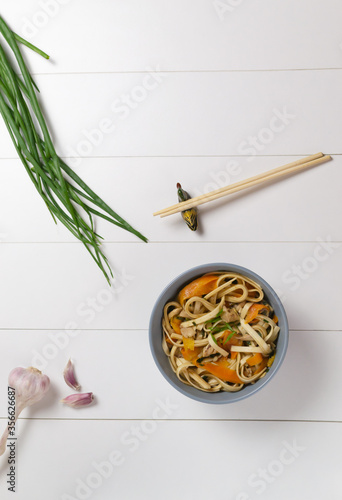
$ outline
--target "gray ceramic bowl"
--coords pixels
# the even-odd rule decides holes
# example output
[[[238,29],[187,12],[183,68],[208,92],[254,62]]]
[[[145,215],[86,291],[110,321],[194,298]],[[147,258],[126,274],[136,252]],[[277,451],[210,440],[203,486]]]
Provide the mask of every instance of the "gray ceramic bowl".
[[[288,342],[288,324],[286,314],[283,306],[279,298],[275,292],[266,281],[252,271],[243,267],[237,265],[225,263],[213,263],[195,267],[183,273],[174,279],[162,292],[156,302],[151,315],[149,327],[149,338],[151,351],[157,366],[164,377],[173,387],[183,394],[197,401],[212,404],[223,404],[235,402],[246,398],[255,393],[267,384],[279,369],[284,359],[287,350]],[[163,309],[166,303],[175,298],[180,290],[188,283],[202,275],[214,271],[230,271],[239,273],[255,281],[261,286],[265,294],[266,299],[272,306],[279,320],[279,325],[280,329],[274,363],[264,377],[252,385],[248,385],[238,392],[231,392],[207,393],[183,383],[177,378],[170,365],[169,361],[162,348],[162,321]]]

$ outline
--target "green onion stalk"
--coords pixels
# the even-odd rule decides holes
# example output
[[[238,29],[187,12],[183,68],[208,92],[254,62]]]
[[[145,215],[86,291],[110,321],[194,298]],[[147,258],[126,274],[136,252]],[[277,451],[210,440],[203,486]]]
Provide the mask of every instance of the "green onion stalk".
[[[18,155],[30,178],[45,203],[55,222],[60,221],[78,240],[82,242],[104,275],[110,285],[113,274],[109,263],[101,248],[102,237],[95,232],[94,216],[100,217],[117,226],[135,235],[147,243],[147,238],[134,228],[106,204],[57,154],[37,96],[38,89],[27,67],[19,47],[25,45],[45,58],[50,59],[48,55],[12,31],[0,15],[0,33],[3,37],[0,41],[0,112],[3,118]],[[12,53],[16,59],[17,69],[9,60],[7,53]]]

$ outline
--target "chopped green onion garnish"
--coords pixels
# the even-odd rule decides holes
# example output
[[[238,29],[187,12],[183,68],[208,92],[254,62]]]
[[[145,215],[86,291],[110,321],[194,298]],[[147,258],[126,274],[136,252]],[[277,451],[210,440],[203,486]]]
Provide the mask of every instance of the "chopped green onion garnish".
[[[213,323],[219,319],[220,319],[223,312],[223,309],[220,309],[220,310],[216,316],[212,319],[209,320],[204,324]]]
[[[238,333],[233,331],[234,332],[229,335],[228,336],[223,345],[225,345],[228,341],[229,340],[232,338],[235,333]]]
[[[226,330],[229,330],[235,333],[238,333],[231,327],[229,323],[224,323],[223,327],[218,325],[210,330],[211,333],[219,333]]]

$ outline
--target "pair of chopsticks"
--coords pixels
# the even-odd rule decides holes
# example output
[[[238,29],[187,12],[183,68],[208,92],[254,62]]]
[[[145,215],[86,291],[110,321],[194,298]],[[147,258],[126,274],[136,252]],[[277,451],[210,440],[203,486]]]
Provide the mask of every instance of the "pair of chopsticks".
[[[252,187],[267,181],[272,181],[287,175],[318,165],[331,160],[331,156],[320,153],[315,154],[265,172],[236,183],[226,186],[210,192],[173,205],[164,209],[158,211],[153,214],[155,216],[160,215],[161,218],[181,212],[223,197]]]

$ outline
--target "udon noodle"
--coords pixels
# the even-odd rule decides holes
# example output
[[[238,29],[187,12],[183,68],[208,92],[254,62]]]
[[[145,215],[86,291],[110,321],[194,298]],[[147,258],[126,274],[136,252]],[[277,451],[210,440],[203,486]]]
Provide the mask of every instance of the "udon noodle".
[[[162,347],[177,377],[184,383],[206,392],[215,392],[224,391],[235,392],[240,390],[247,384],[252,384],[264,376],[273,362],[279,330],[278,321],[270,304],[265,300],[262,288],[252,280],[242,275],[231,272],[217,272],[204,275],[185,286],[174,301],[170,301],[165,305],[162,323],[163,331]]]

